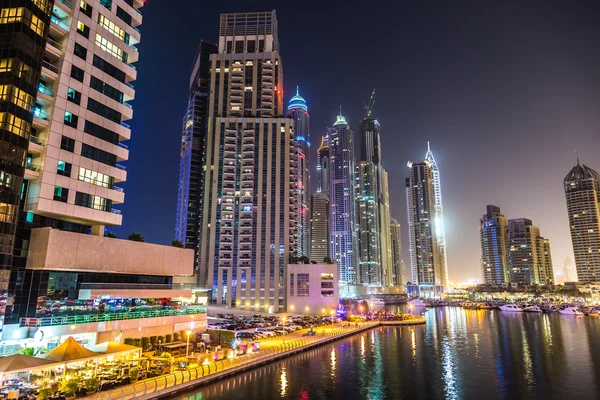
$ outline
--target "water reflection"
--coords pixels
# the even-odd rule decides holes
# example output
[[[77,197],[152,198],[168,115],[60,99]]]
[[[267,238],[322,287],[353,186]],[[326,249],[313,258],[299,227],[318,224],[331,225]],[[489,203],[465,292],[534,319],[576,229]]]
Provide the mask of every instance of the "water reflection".
[[[281,371],[281,375],[280,379],[281,383],[281,396],[282,398],[286,396],[288,384],[286,371],[285,367],[282,367]]]
[[[563,399],[576,397],[577,400],[600,399],[600,320],[588,317],[568,318],[558,315],[507,314],[497,311],[471,311],[453,308],[427,310],[427,325],[411,327],[383,327],[330,344],[207,386],[169,399],[199,398],[206,399],[311,399],[503,399]]]

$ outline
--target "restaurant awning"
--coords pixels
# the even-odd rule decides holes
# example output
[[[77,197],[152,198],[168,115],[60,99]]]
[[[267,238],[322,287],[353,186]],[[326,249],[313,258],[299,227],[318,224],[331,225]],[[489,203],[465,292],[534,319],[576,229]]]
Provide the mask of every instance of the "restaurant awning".
[[[126,353],[135,351],[139,352],[142,350],[138,347],[109,341],[110,342],[104,342],[99,344],[94,347],[94,351],[98,353],[107,354]]]
[[[45,359],[55,362],[65,362],[76,361],[81,359],[97,357],[99,354],[87,349],[81,345],[72,337],[68,337],[63,343],[43,356]]]
[[[49,360],[43,359],[36,357],[23,355],[19,354],[3,357],[0,358],[0,373],[8,373],[38,369],[42,366],[55,363]]]

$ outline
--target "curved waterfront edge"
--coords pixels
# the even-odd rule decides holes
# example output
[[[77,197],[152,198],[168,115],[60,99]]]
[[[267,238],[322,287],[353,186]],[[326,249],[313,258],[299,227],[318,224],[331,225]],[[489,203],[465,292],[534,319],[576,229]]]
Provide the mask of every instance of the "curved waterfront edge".
[[[86,398],[96,400],[128,400],[132,399],[147,400],[161,398],[172,395],[178,392],[205,385],[268,363],[329,343],[381,326],[396,325],[421,325],[426,323],[425,318],[421,317],[415,317],[409,320],[399,321],[381,321],[362,323],[357,327],[353,324],[346,327],[335,326],[329,329],[322,329],[314,336],[302,337],[303,332],[297,332],[295,337],[300,339],[294,340],[281,339],[283,344],[262,348],[259,352],[248,354],[231,359],[227,359],[195,368],[141,381],[131,385],[105,392],[101,392]]]

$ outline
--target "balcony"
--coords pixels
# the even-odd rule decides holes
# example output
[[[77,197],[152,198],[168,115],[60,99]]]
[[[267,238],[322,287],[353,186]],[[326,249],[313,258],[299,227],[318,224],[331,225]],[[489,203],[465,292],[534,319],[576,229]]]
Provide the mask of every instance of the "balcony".
[[[54,15],[51,16],[51,21],[50,30],[53,34],[58,36],[62,38],[68,35],[70,28],[66,23],[62,21]]]
[[[122,211],[118,209],[111,208],[110,212],[113,214],[122,215]]]
[[[58,78],[59,71],[58,67],[55,66],[48,62],[44,60],[42,63],[42,75],[52,80],[57,80]]]
[[[54,40],[49,37],[48,36],[46,48],[50,54],[55,56],[57,58],[62,58],[63,54],[63,46]]]
[[[70,0],[58,0],[54,2],[55,7],[60,8],[63,12],[70,13],[68,14],[72,13],[73,6]]]
[[[38,87],[38,91],[48,96],[53,97],[54,95],[53,91],[48,88],[40,83]]]

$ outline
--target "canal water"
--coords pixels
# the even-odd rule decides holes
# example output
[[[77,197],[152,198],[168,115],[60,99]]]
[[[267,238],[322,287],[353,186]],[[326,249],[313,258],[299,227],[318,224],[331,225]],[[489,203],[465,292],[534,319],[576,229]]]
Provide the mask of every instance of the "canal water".
[[[171,397],[178,400],[217,399],[263,400],[276,399],[483,399],[600,399],[600,319],[592,317],[576,317],[553,314],[508,313],[499,311],[469,310],[453,307],[426,310],[427,325],[410,327],[380,327],[235,376],[230,378]]]

